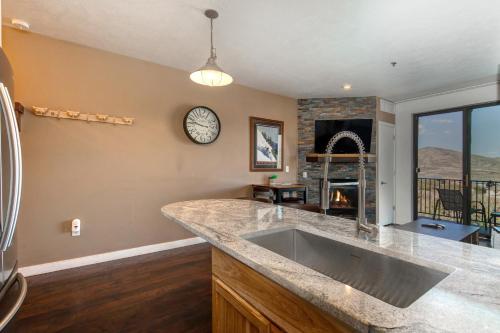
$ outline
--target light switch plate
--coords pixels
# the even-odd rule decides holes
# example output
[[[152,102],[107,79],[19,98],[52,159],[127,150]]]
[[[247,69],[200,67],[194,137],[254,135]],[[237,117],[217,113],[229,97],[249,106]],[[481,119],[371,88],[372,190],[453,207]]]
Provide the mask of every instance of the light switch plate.
[[[302,174],[303,179],[304,178],[308,178],[306,177],[308,176],[306,171],[305,170]]]

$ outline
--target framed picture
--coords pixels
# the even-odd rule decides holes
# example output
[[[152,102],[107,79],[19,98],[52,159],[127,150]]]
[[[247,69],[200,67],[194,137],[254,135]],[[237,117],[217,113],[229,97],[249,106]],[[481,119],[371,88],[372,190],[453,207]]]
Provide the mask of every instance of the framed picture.
[[[283,171],[283,143],[284,123],[281,121],[271,120],[262,118],[250,117],[250,171]]]

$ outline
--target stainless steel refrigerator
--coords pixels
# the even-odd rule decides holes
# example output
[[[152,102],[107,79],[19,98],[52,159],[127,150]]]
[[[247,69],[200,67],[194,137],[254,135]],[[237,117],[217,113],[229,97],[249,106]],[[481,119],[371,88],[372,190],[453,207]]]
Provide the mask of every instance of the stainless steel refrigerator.
[[[21,147],[19,129],[13,104],[11,98],[13,90],[13,72],[8,60],[1,48],[0,50],[0,125],[1,129],[0,142],[0,156],[1,160],[0,181],[1,188],[0,195],[0,296],[0,331],[4,328],[17,312],[25,297],[27,288],[25,279],[17,270],[17,250],[15,242],[15,233],[21,197],[22,169]]]

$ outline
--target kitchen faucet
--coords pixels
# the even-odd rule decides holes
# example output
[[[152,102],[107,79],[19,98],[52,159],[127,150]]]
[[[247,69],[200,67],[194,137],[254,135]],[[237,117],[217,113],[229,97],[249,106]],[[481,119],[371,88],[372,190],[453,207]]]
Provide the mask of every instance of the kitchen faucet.
[[[365,208],[365,198],[366,186],[365,169],[364,158],[365,150],[364,145],[360,137],[352,131],[341,131],[332,137],[329,141],[324,154],[331,154],[334,146],[341,138],[348,138],[352,140],[356,143],[359,153],[359,165],[358,188],[358,211],[357,224],[358,230],[362,230],[368,232],[374,231],[377,227],[368,225]],[[330,185],[328,179],[329,166],[331,159],[330,157],[324,157],[323,176],[321,196],[321,208],[325,215],[330,207]]]

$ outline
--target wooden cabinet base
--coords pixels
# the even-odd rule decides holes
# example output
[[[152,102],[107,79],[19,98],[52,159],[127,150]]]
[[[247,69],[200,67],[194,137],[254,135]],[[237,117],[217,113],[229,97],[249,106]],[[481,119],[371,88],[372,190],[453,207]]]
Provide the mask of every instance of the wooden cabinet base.
[[[264,316],[235,292],[221,281],[215,277],[213,277],[212,287],[213,295],[213,333],[268,333],[273,332],[271,329],[274,325]]]
[[[337,319],[331,316],[240,262],[216,248],[212,248],[213,300],[213,333],[268,333],[287,332],[292,333],[296,332],[311,333],[353,332],[353,329]]]

